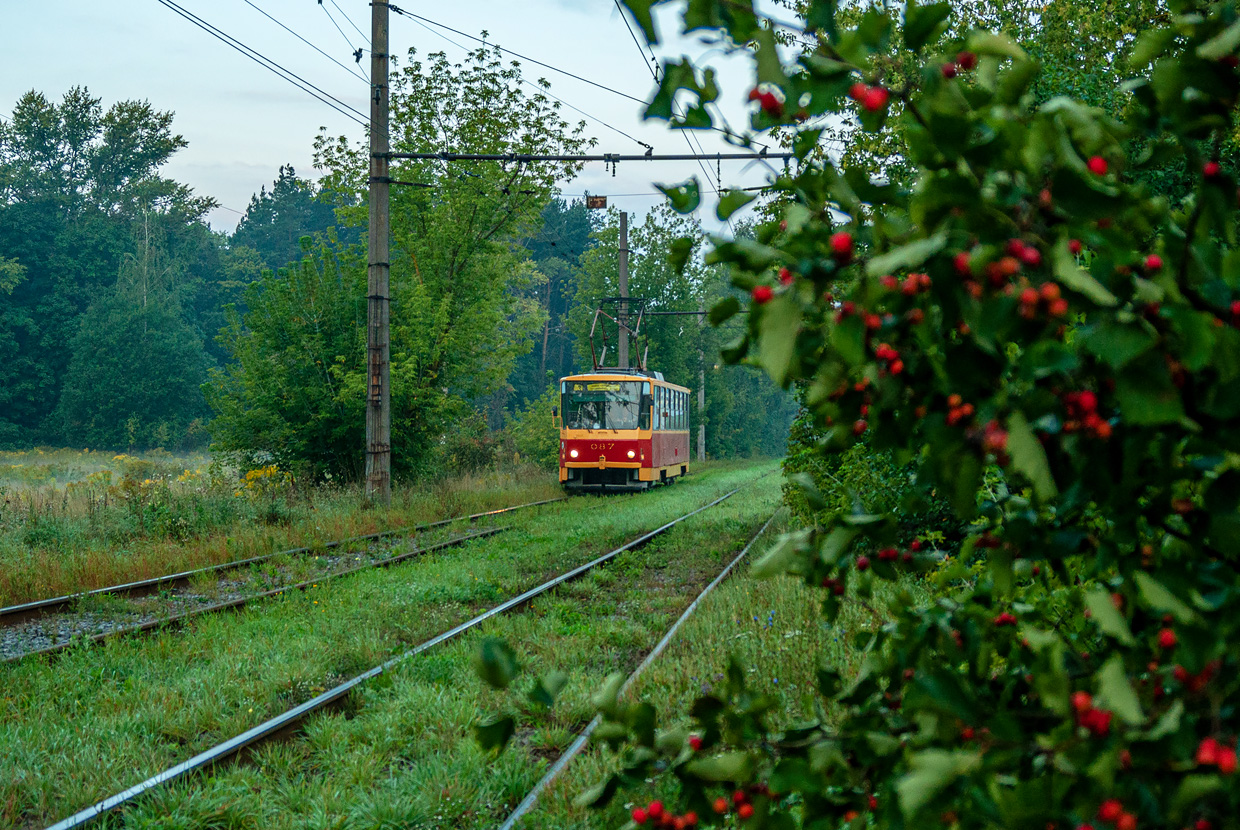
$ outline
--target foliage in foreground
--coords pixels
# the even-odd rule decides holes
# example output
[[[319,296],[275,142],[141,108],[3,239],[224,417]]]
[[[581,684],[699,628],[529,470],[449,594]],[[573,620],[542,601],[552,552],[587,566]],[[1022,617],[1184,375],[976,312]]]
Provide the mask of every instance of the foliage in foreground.
[[[867,655],[857,678],[848,684],[828,665],[819,674],[823,718],[793,730],[768,730],[771,701],[734,669],[725,688],[697,699],[692,738],[657,733],[652,706],[601,699],[607,739],[625,748],[622,770],[583,798],[598,804],[662,771],[681,782],[683,803],[633,811],[636,824],[675,824],[660,813],[753,827],[944,826],[988,828],[1235,826],[1240,800],[1236,772],[1238,604],[1240,358],[1240,253],[1235,249],[1237,190],[1229,159],[1217,157],[1240,97],[1240,24],[1234,4],[1174,1],[1169,26],[1142,33],[1131,54],[1130,106],[1123,121],[1065,97],[1036,103],[1029,91],[1038,68],[1012,40],[982,30],[944,41],[950,5],[909,6],[900,18],[871,7],[852,28],[837,27],[833,2],[809,2],[805,22],[819,38],[791,67],[781,64],[772,33],[743,1],[702,0],[684,11],[685,26],[727,43],[755,43],[754,129],[802,125],[793,147],[805,158],[820,136],[814,119],[838,112],[875,131],[889,115],[902,118],[916,181],[910,190],[871,181],[862,173],[809,163],[776,183],[782,215],[749,240],[717,240],[712,258],[733,265],[735,283],[753,294],[748,334],[724,354],[761,363],[780,383],[802,382],[828,452],[845,451],[861,440],[915,467],[917,487],[945,494],[959,517],[972,522],[950,593],[926,604],[904,596],[888,605],[889,623],[856,639]],[[756,567],[759,573],[791,572],[824,589],[823,614],[835,621],[845,597],[868,603],[876,582],[939,566],[924,543],[896,547],[898,525],[889,513],[855,513],[789,537]],[[711,119],[716,84],[688,63],[668,65],[649,114],[671,119],[671,93],[686,89],[701,102],[685,118],[697,126]],[[1151,195],[1144,174],[1179,164],[1193,172],[1194,187],[1180,203]],[[626,3],[653,39],[650,0]],[[695,182],[670,192],[686,210],[697,203]],[[915,68],[894,84],[880,69],[896,60]],[[748,198],[730,193],[720,203],[723,216]],[[1003,472],[997,486],[982,486],[990,464]],[[726,320],[739,306],[725,300],[713,315]]]

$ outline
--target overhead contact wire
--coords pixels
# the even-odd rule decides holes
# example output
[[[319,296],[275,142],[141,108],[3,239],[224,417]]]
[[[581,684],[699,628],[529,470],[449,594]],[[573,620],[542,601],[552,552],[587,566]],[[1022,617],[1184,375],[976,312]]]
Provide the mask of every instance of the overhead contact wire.
[[[257,5],[251,0],[244,0],[247,4],[304,43],[352,75],[368,83],[369,79],[355,67],[352,68],[341,62]]]
[[[188,11],[171,0],[156,0],[160,3],[234,49],[303,91],[364,127],[369,127],[368,117],[351,106],[309,82],[248,46]]]

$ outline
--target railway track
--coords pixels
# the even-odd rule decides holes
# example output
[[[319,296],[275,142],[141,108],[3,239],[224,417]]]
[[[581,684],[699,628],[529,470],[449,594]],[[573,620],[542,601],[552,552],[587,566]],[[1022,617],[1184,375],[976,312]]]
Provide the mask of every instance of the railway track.
[[[227,574],[260,566],[283,557],[295,557],[341,549],[347,551],[361,543],[371,544],[394,537],[424,532],[462,521],[472,521],[565,500],[561,498],[524,504],[329,542],[321,546],[297,548],[159,577],[96,589],[91,591],[0,608],[0,664],[35,656],[56,654],[78,644],[99,642],[118,636],[146,633],[181,624],[198,615],[242,608],[250,602],[289,591],[304,590],[321,582],[376,567],[387,567],[419,555],[463,544],[473,539],[501,532],[504,528],[463,535],[428,546],[397,552],[369,550],[349,563],[348,554],[323,557],[313,578],[288,580],[260,591],[246,585],[248,580],[227,580]],[[127,603],[125,608],[99,612],[81,607],[100,600],[136,600],[153,597],[148,603]],[[218,589],[206,594],[192,587],[214,577]]]
[[[671,642],[680,628],[694,612],[705,597],[717,587],[747,555],[778,515],[778,510],[763,525],[745,546],[697,596],[621,686],[618,697],[624,697],[644,671],[652,664]],[[542,792],[560,775],[587,744],[591,735],[602,722],[601,716],[596,716],[580,733],[500,826],[498,830],[514,830],[520,821],[536,804]]]
[[[437,646],[455,638],[491,619],[520,606],[611,561],[622,554],[643,546],[688,519],[724,502],[743,488],[738,487],[709,502],[590,561],[567,571],[497,605],[342,683],[295,707],[85,809],[51,826],[47,830],[68,830],[84,826],[133,802],[144,794],[187,775],[227,760],[267,740],[288,734],[311,715],[339,704],[356,688]]]

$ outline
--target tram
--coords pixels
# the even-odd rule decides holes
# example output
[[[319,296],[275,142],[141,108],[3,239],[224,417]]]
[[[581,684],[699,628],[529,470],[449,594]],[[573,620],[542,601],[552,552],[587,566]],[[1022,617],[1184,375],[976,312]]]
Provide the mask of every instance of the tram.
[[[643,490],[660,483],[672,482],[688,472],[690,389],[664,381],[662,373],[641,370],[607,368],[560,379],[561,405],[552,415],[560,419],[559,481],[567,490]]]

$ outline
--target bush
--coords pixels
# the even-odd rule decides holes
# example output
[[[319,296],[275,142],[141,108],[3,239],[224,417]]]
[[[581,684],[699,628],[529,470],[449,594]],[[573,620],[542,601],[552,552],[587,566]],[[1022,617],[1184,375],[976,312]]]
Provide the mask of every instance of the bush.
[[[552,409],[559,406],[560,396],[558,384],[554,382],[538,397],[528,402],[526,406],[513,415],[506,416],[503,440],[512,453],[520,459],[527,460],[539,467],[547,469],[557,469],[559,460],[559,429],[553,420]]]
[[[985,31],[942,42],[950,7],[944,3],[859,13],[853,29],[841,24],[828,1],[807,4],[816,42],[790,67],[781,66],[774,35],[742,1],[703,0],[684,11],[686,26],[720,29],[735,43],[756,42],[753,126],[793,128],[800,166],[777,180],[778,214],[749,241],[717,240],[710,259],[732,265],[735,285],[752,293],[747,335],[725,355],[761,363],[780,384],[801,383],[825,452],[846,453],[864,444],[915,470],[911,487],[945,498],[970,531],[955,562],[947,565],[920,543],[901,546],[897,516],[857,511],[785,538],[756,568],[791,573],[824,590],[823,614],[833,622],[843,603],[871,601],[877,582],[935,569],[945,593],[924,604],[903,596],[886,607],[887,625],[855,635],[868,657],[849,683],[829,664],[819,673],[819,719],[780,733],[767,727],[772,700],[746,687],[742,667],[693,707],[696,738],[653,730],[652,706],[603,699],[604,733],[614,746],[628,740],[619,771],[586,797],[598,804],[667,770],[681,783],[680,805],[708,825],[740,816],[744,827],[771,827],[1152,828],[1235,826],[1240,804],[1235,746],[1240,727],[1240,573],[1240,250],[1237,246],[1237,188],[1227,147],[1240,98],[1240,22],[1233,4],[1173,1],[1170,27],[1142,32],[1135,45],[1124,121],[1062,97],[1036,105],[1028,92],[1038,69],[1015,42]],[[816,146],[815,118],[856,118],[866,132],[899,117],[916,174],[910,189],[807,160]],[[713,100],[716,85],[687,62],[669,67],[649,113],[671,118],[669,100],[682,89]],[[1193,173],[1192,192],[1174,203],[1142,184],[1177,166]],[[629,1],[630,9],[651,35],[650,2]],[[670,191],[683,209],[695,207],[697,187]],[[740,304],[726,299],[711,315],[726,320]],[[698,108],[685,117],[699,126],[713,112]],[[735,794],[719,816],[711,807],[717,797]],[[721,216],[745,200],[725,196]]]

